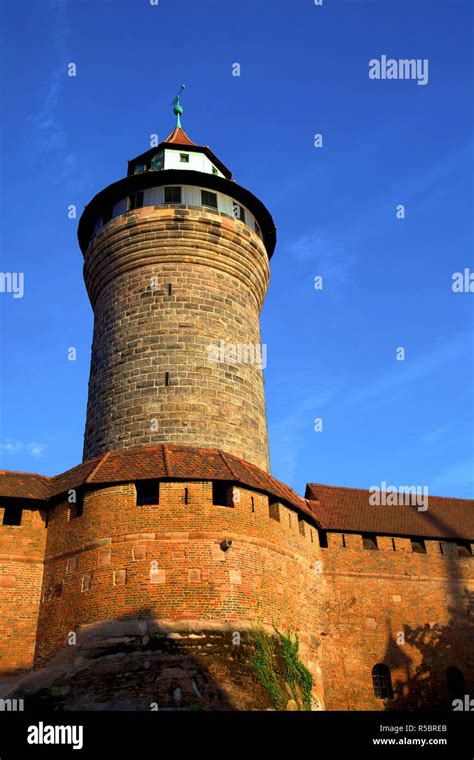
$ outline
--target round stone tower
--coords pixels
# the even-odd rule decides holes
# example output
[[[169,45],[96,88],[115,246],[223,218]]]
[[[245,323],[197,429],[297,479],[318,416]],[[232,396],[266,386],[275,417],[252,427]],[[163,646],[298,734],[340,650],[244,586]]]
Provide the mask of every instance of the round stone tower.
[[[163,442],[222,449],[268,471],[269,463],[263,376],[267,350],[261,344],[259,318],[269,280],[269,260],[275,247],[275,228],[271,215],[256,197],[231,179],[231,173],[209,148],[194,144],[180,126],[182,107],[175,101],[176,127],[164,141],[128,163],[128,176],[101,191],[86,207],[79,223],[79,241],[85,258],[84,277],[95,317],[84,449],[84,460],[111,450]]]

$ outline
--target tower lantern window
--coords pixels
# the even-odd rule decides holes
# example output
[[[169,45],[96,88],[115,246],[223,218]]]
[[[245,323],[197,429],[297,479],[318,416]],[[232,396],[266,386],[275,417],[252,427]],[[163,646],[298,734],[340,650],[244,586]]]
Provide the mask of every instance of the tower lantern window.
[[[181,187],[174,187],[170,186],[164,188],[164,203],[172,203],[181,204]]]
[[[180,162],[189,163],[189,154],[181,153],[180,154]]]
[[[206,206],[214,209],[218,208],[217,198],[216,194],[205,190],[201,190],[201,202],[203,206]]]
[[[245,223],[245,211],[243,207],[238,204],[234,202],[233,207],[233,214],[234,218],[238,219]]]
[[[113,215],[113,208],[114,207],[110,206],[105,209],[105,210],[103,214],[102,221],[103,225],[104,224],[111,220]]]
[[[143,207],[144,193],[142,191],[129,196],[129,210],[132,210]]]

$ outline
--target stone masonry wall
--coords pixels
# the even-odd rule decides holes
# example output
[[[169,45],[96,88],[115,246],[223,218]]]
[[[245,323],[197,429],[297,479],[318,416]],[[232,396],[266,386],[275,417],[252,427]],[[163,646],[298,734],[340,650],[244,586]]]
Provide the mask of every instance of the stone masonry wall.
[[[251,351],[260,351],[259,315],[269,280],[268,257],[260,238],[241,222],[203,209],[145,207],[110,221],[91,243],[85,258],[85,278],[95,317],[84,454],[85,459],[112,449],[165,442],[224,449],[268,471],[269,463],[263,376],[259,354],[249,354],[246,361],[211,361],[209,346],[249,346]]]

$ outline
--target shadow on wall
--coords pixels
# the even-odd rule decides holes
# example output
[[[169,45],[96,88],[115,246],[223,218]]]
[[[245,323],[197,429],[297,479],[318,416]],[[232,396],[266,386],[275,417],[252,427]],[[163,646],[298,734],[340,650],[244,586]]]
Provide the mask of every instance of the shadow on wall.
[[[248,633],[207,626],[166,626],[153,621],[150,610],[141,609],[133,620],[124,618],[84,627],[69,635],[69,643],[43,667],[15,680],[5,692],[0,678],[0,693],[3,698],[24,699],[25,711],[44,710],[68,711],[81,710],[264,710],[273,708],[272,700],[259,682],[252,665],[253,647]]]
[[[474,594],[460,574],[465,561],[473,562],[472,558],[464,561],[460,558],[456,550],[443,554],[445,567],[447,608],[450,618],[447,624],[441,625],[435,620],[423,622],[418,626],[405,626],[402,632],[405,644],[401,645],[389,633],[383,662],[394,670],[404,673],[404,678],[396,682],[390,699],[385,700],[384,710],[453,709],[453,699],[464,699],[465,693],[474,696]],[[428,509],[427,516],[434,527],[439,528],[441,534],[448,528],[442,520],[430,514]],[[383,671],[380,686],[391,691],[390,674],[384,684]],[[373,672],[373,679],[377,681],[377,672]],[[413,656],[413,649],[417,652],[417,656]]]

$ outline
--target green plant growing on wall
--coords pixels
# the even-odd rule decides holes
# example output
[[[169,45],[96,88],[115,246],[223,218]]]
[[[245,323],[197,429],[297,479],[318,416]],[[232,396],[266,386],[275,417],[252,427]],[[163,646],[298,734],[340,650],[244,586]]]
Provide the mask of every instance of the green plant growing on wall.
[[[276,710],[285,709],[288,698],[285,683],[289,687],[298,709],[311,710],[313,679],[309,671],[302,662],[299,655],[299,638],[297,632],[293,633],[290,628],[285,635],[274,626],[276,637],[267,634],[261,626],[252,632],[251,639],[254,650],[252,658],[252,663],[259,681],[269,694]]]
[[[306,710],[311,710],[312,693],[313,683],[313,677],[301,660],[299,654],[299,638],[297,632],[293,633],[289,628],[286,635],[281,632],[274,625],[274,628],[279,638],[281,653],[286,669],[285,679],[291,689],[295,701],[300,709],[301,708],[298,690],[301,695],[303,706]]]
[[[252,632],[251,638],[254,648],[252,659],[252,664],[256,672],[259,681],[269,694],[277,710],[282,710],[282,693],[279,682],[275,660],[277,642],[273,637],[266,634],[261,626]]]

